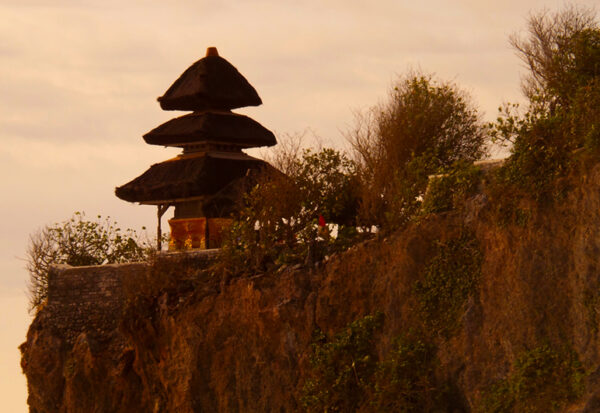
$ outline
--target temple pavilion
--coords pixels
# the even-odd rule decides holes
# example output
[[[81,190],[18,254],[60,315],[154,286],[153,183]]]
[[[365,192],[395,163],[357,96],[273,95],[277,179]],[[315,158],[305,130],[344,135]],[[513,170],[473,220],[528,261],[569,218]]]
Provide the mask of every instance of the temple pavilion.
[[[174,217],[168,221],[171,229],[169,249],[174,250],[194,248],[219,248],[222,240],[222,232],[229,224],[245,182],[257,171],[272,167],[265,162],[248,155],[241,150],[253,147],[271,146],[276,144],[275,136],[259,123],[244,115],[233,113],[232,109],[248,106],[259,106],[262,102],[256,91],[236,68],[219,55],[215,47],[207,48],[206,56],[189,67],[158,100],[163,110],[178,110],[191,112],[160,125],[143,136],[144,141],[148,144],[183,148],[182,153],[174,158],[151,166],[146,172],[126,184],[116,188],[116,196],[126,201],[158,206],[158,250],[161,245],[161,217],[169,207],[174,206]]]

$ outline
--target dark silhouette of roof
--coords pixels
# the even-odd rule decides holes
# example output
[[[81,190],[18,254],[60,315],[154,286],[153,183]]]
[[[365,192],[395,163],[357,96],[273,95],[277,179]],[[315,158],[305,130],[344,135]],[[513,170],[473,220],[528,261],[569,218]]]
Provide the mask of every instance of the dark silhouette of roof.
[[[149,144],[168,146],[183,146],[195,143],[208,142],[236,145],[241,148],[245,148],[265,146],[272,146],[276,144],[276,139],[272,132],[265,128],[261,124],[246,116],[229,112],[204,111],[185,115],[166,122],[144,135],[145,142]]]
[[[231,187],[234,181],[243,179],[252,173],[268,168],[273,169],[268,163],[241,153],[208,152],[210,153],[194,153],[187,155],[181,155],[171,160],[152,165],[146,172],[123,186],[117,187],[115,191],[116,196],[126,201],[153,204],[178,201],[180,202],[186,199],[210,196],[217,194],[220,190],[226,187]]]
[[[248,190],[259,171],[277,171],[264,161],[245,155],[241,150],[245,148],[276,145],[274,134],[249,117],[232,113],[231,109],[246,106],[256,106],[262,103],[256,91],[240,73],[229,62],[218,56],[217,48],[208,48],[206,57],[195,63],[183,73],[159,100],[161,107],[166,110],[185,110],[194,112],[166,122],[143,136],[147,144],[184,147],[184,153],[173,159],[153,165],[140,176],[115,189],[116,196],[126,201],[159,205],[197,202],[203,206],[195,212],[219,216],[225,216],[235,209],[240,193]]]
[[[247,106],[259,106],[262,102],[256,91],[239,71],[225,59],[219,56],[215,48],[208,48],[207,56],[201,59],[188,68],[158,100],[162,109],[167,110],[199,111],[209,109],[223,109],[227,110]]]

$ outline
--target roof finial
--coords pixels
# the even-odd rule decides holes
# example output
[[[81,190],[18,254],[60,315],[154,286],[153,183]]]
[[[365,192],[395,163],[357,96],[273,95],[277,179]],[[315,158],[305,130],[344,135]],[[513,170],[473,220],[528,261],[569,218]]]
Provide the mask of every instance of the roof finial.
[[[206,52],[206,56],[219,56],[219,55],[218,51],[216,47],[208,47]]]

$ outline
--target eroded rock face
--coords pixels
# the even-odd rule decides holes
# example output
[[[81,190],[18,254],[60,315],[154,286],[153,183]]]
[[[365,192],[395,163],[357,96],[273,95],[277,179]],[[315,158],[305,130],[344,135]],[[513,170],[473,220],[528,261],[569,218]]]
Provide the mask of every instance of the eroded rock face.
[[[566,342],[573,348],[587,373],[585,393],[562,410],[570,412],[598,412],[600,373],[599,329],[600,325],[600,169],[595,169],[575,183],[566,200],[556,207],[532,212],[527,224],[500,226],[492,220],[489,206],[493,199],[475,203],[468,212],[437,215],[388,238],[368,241],[334,257],[314,271],[298,268],[250,278],[232,279],[228,283],[207,279],[178,289],[170,288],[126,305],[124,314],[115,314],[119,327],[99,334],[84,328],[73,339],[52,326],[52,305],[41,310],[32,324],[22,348],[22,365],[28,381],[31,412],[81,411],[216,412],[301,411],[301,390],[308,373],[313,331],[318,328],[331,335],[359,317],[381,311],[386,315],[376,350],[382,357],[389,351],[393,337],[421,322],[413,286],[434,253],[436,242],[454,238],[466,224],[478,240],[483,255],[479,285],[464,305],[458,329],[448,337],[434,337],[439,360],[438,375],[452,382],[458,402],[447,411],[475,411],[484,390],[509,372],[518,354],[543,342]]]

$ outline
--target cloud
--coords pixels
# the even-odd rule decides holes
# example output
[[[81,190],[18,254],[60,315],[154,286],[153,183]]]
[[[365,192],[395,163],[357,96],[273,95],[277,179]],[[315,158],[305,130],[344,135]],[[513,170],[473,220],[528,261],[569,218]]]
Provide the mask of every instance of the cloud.
[[[415,65],[449,79],[465,73],[465,58],[476,68],[486,67],[480,53],[489,51],[489,27],[472,21],[473,13],[459,5],[443,13],[432,11],[427,5],[381,2],[375,7],[357,1],[328,3],[305,1],[296,3],[263,1],[249,3],[223,2],[219,6],[181,1],[167,5],[150,2],[84,2],[75,7],[72,2],[38,2],[9,3],[1,9],[9,24],[0,30],[7,51],[0,69],[0,100],[7,111],[0,116],[0,129],[10,136],[38,139],[44,136],[52,141],[138,139],[140,135],[169,117],[159,113],[155,100],[188,65],[202,56],[205,46],[216,44],[266,98],[262,110],[277,128],[285,130],[287,123],[294,131],[309,126],[337,135],[339,126],[349,117],[351,108],[376,103],[377,96],[384,96],[394,76]]]

